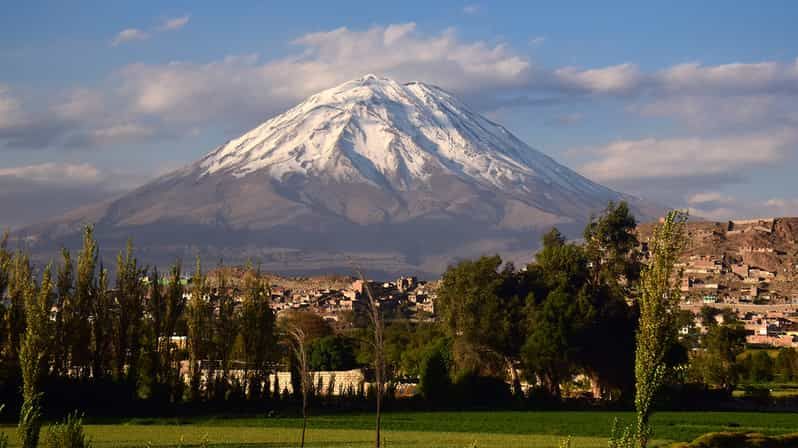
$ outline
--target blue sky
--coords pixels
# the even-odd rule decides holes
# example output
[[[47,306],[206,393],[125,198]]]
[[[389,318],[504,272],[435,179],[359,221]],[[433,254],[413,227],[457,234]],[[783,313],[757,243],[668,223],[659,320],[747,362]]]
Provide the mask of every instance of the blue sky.
[[[0,25],[0,206],[17,212],[0,216],[0,226],[18,226],[122,191],[190,161],[320,89],[372,72],[402,81],[422,80],[447,88],[536,148],[605,185],[712,218],[798,214],[798,197],[792,183],[798,152],[798,6],[795,2],[448,2],[236,2],[228,6],[215,2],[28,2],[5,6]]]

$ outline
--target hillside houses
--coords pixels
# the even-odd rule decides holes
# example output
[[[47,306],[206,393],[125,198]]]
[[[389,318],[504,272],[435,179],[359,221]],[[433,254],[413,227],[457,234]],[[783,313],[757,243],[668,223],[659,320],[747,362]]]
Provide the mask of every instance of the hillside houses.
[[[677,265],[680,276],[679,288],[685,303],[704,304],[788,304],[798,300],[798,218],[760,218],[748,220],[736,220],[724,222],[692,221],[687,224],[688,244]],[[651,226],[641,225],[638,229],[642,259],[646,260],[647,243]]]

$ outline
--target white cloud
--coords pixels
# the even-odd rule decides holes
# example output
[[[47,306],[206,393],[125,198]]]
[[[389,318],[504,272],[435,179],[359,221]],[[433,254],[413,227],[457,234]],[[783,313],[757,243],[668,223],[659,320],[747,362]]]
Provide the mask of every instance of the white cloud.
[[[129,28],[123,30],[119,32],[111,42],[111,46],[117,46],[123,43],[134,41],[146,40],[150,37],[149,33],[139,29],[135,28]]]
[[[699,179],[703,177],[725,177],[743,175],[747,169],[771,164],[784,158],[788,149],[798,144],[798,131],[788,129],[783,131],[720,137],[650,138],[635,140],[619,140],[598,148],[590,148],[586,152],[593,154],[599,158],[583,165],[580,170],[589,177],[601,181],[612,181],[625,182],[658,179]]]
[[[766,93],[740,95],[711,95],[707,96],[693,95],[683,95],[665,96],[651,101],[646,104],[633,106],[629,109],[645,117],[666,118],[675,118],[679,123],[695,131],[741,130],[745,129],[752,130],[776,127],[798,127],[798,109],[795,96],[779,93],[767,94]]]
[[[766,200],[736,199],[727,196],[723,205],[712,204],[711,206],[702,206],[695,208],[690,208],[690,213],[703,218],[720,221],[735,219],[746,219],[762,217],[791,217],[798,216],[798,198],[773,198]]]
[[[59,163],[51,162],[0,169],[0,209],[15,211],[11,213],[0,214],[0,230],[40,222],[82,206],[93,204],[145,183],[151,176],[137,173],[117,170],[104,170],[88,163]]]
[[[581,70],[574,67],[566,67],[555,70],[554,77],[561,86],[593,94],[626,94],[631,93],[641,86],[645,78],[636,64],[628,63],[595,69]]]
[[[205,63],[178,61],[162,64],[134,64],[121,68],[96,88],[74,89],[48,106],[35,123],[30,118],[21,125],[21,103],[0,88],[0,132],[11,116],[26,138],[13,140],[23,145],[51,144],[55,136],[70,137],[70,142],[88,145],[182,136],[194,129],[211,126],[235,132],[262,121],[311,94],[370,72],[404,81],[420,80],[438,85],[459,96],[482,112],[521,106],[537,106],[617,97],[639,103],[626,109],[647,118],[676,118],[694,131],[732,127],[736,134],[773,129],[795,128],[798,123],[798,76],[798,63],[765,62],[708,66],[691,62],[648,73],[633,63],[587,68],[572,67],[543,68],[505,44],[464,40],[452,28],[432,33],[420,31],[414,22],[359,29],[342,28],[305,34],[292,41],[297,50],[279,59],[264,60],[258,55],[231,56]],[[632,146],[662,147],[676,138],[634,140]],[[550,118],[547,122],[565,124],[580,120],[579,113]],[[710,144],[714,138],[698,137],[699,143],[687,138],[678,143]],[[181,24],[187,16],[167,20],[161,26]],[[599,160],[587,167],[597,173],[603,165]],[[668,165],[654,168],[653,172],[670,171]],[[9,131],[0,133],[8,142]]]
[[[0,129],[12,127],[19,124],[23,120],[21,108],[19,102],[12,94],[9,87],[2,84],[0,84]]]
[[[105,111],[105,98],[103,93],[97,90],[93,90],[84,88],[76,88],[66,93],[63,100],[57,103],[51,107],[52,112],[59,117],[66,120],[97,119],[104,115]]]
[[[155,34],[162,32],[179,30],[180,29],[187,25],[190,19],[189,15],[185,15],[183,16],[165,19],[159,26],[148,31],[137,28],[128,28],[123,30],[118,33],[111,42],[111,46],[115,47],[121,44],[128,42],[146,40],[150,38]]]
[[[699,192],[701,193],[696,193],[687,198],[687,203],[691,205],[705,205],[710,203],[715,204],[721,203],[722,204],[729,204],[734,202],[734,198],[730,196],[717,192]]]
[[[753,63],[735,63],[712,66],[707,66],[696,63],[679,64],[661,71],[654,78],[666,89],[673,91],[683,91],[687,89],[706,93],[707,90],[714,91],[732,91],[736,94],[751,92],[771,91],[782,88],[793,89],[798,78],[798,59],[789,64],[772,61]]]
[[[476,14],[480,9],[479,5],[475,4],[468,4],[463,8],[463,12],[470,15]]]
[[[465,96],[485,95],[487,91],[525,85],[531,64],[502,45],[490,45],[484,42],[462,42],[453,30],[446,30],[438,34],[428,35],[417,32],[414,22],[355,31],[344,28],[304,35],[293,42],[302,48],[300,53],[282,59],[263,61],[256,55],[236,56],[205,64],[177,62],[161,65],[136,64],[123,68],[115,77],[123,100],[132,113],[155,117],[165,121],[198,124],[217,119],[238,121],[251,124],[252,120],[262,121],[269,116],[318,91],[361,76],[366,73],[378,73],[401,81],[422,80],[443,86]]]
[[[740,216],[740,212],[739,208],[740,202],[738,199],[726,194],[714,191],[703,192],[695,193],[689,196],[686,201],[689,206],[688,211],[691,215],[713,220],[728,220]]]
[[[81,185],[96,184],[102,181],[102,177],[99,170],[90,164],[50,163],[39,164],[0,169],[0,177],[7,176],[39,183],[50,184],[73,185]]]
[[[161,25],[159,29],[163,31],[168,31],[177,30],[182,28],[187,25],[190,19],[189,15],[184,15],[184,16],[172,18],[165,20]]]
[[[730,207],[706,208],[700,208],[688,207],[687,210],[690,216],[715,221],[726,221],[736,219],[748,218],[750,216],[742,214],[742,213],[739,209]]]
[[[123,143],[142,141],[152,138],[156,135],[156,129],[135,123],[119,123],[90,130],[82,134],[78,134],[69,142],[71,146],[90,146],[113,145]]]

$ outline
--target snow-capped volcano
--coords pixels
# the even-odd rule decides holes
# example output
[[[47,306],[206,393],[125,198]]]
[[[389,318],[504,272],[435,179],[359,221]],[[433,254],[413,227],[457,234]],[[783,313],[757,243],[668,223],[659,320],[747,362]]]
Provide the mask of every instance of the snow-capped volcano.
[[[611,201],[626,200],[640,213],[641,202],[594,183],[525,144],[501,126],[476,113],[443,89],[419,82],[401,83],[369,74],[317,94],[237,138],[223,144],[198,161],[154,181],[114,201],[76,211],[49,223],[31,227],[22,232],[42,243],[69,238],[83,222],[96,222],[98,235],[115,243],[131,236],[143,250],[159,260],[175,256],[190,257],[197,251],[238,261],[249,257],[261,260],[268,269],[293,272],[350,268],[348,259],[355,258],[375,271],[437,273],[455,258],[496,252],[531,255],[539,233],[554,225],[575,233],[591,215]]]
[[[279,182],[292,175],[325,178],[342,182],[367,182],[373,185],[403,191],[426,186],[434,175],[444,173],[490,188],[517,189],[523,193],[532,193],[536,183],[554,184],[578,193],[610,195],[614,193],[583,178],[523,143],[504,128],[471,111],[453,96],[436,87],[416,82],[401,84],[390,79],[367,75],[310,97],[299,105],[218,148],[201,160],[202,174],[230,173],[238,178],[260,170]]]

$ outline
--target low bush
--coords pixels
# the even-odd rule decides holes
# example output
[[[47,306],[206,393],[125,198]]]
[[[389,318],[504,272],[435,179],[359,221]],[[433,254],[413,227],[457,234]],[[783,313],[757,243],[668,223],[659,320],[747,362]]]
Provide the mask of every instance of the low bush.
[[[719,432],[715,433],[709,433],[701,436],[690,443],[675,444],[671,448],[793,448],[798,447],[798,433],[789,434],[781,436],[768,436],[758,433],[728,432]]]
[[[68,415],[64,422],[49,426],[45,437],[44,444],[45,448],[90,448],[91,444],[84,431],[82,421],[82,417],[76,412]]]

